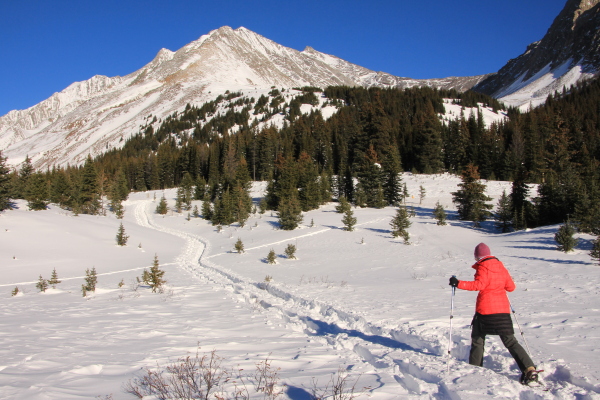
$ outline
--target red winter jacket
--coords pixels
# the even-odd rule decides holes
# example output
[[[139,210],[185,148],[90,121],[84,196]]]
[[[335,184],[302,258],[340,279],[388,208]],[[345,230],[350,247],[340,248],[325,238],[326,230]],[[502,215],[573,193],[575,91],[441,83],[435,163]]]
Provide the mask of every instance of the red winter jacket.
[[[511,292],[515,290],[516,286],[507,270],[499,260],[492,256],[488,256],[481,259],[471,267],[476,270],[474,281],[459,281],[458,288],[471,291],[479,291],[476,304],[476,312],[484,315],[502,313],[510,313],[510,307],[506,291]]]

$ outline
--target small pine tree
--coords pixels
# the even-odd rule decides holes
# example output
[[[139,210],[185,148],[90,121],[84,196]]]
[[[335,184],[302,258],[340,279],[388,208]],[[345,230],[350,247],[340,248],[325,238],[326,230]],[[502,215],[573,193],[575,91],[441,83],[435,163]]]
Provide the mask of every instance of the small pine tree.
[[[265,198],[263,196],[259,202],[259,214],[265,214],[268,208],[268,204]]]
[[[156,213],[159,214],[163,215],[167,214],[168,210],[168,207],[166,199],[164,196],[162,196],[156,209]]]
[[[296,259],[295,254],[296,250],[296,246],[293,244],[288,244],[284,252],[287,258],[290,259]]]
[[[176,194],[176,198],[175,207],[177,213],[181,213],[185,205],[185,191],[183,187],[179,187],[177,190]]]
[[[406,207],[399,207],[397,211],[395,216],[390,223],[390,225],[392,228],[392,236],[395,238],[399,237],[403,237],[406,245],[408,243],[409,235],[407,229],[413,224],[410,222]]]
[[[11,294],[14,298],[15,295],[16,297],[19,292],[19,288],[17,287],[16,287],[12,290]]]
[[[419,197],[420,201],[419,204],[422,204],[422,202],[426,195],[426,190],[421,184],[419,191]]]
[[[239,237],[237,241],[235,244],[235,250],[240,254],[245,252],[244,249],[244,245],[241,239]]]
[[[276,255],[274,250],[272,249],[271,249],[268,254],[266,259],[268,264],[276,264]]]
[[[600,235],[598,235],[598,237],[593,242],[593,246],[591,251],[590,254],[591,257],[599,262],[600,265]]]
[[[512,226],[513,214],[512,210],[513,208],[511,204],[510,198],[504,190],[502,196],[499,198],[497,206],[496,213],[494,217],[496,221],[496,227],[501,229],[502,233],[506,233],[511,231]]]
[[[198,218],[199,216],[199,211],[197,205],[194,205],[192,214],[194,218]]]
[[[347,231],[353,231],[355,226],[357,222],[357,218],[353,216],[355,215],[351,209],[347,209],[349,210],[346,210],[343,218],[342,219],[342,223],[344,224],[346,232]]]
[[[56,285],[62,282],[59,279],[58,281],[58,276],[56,270],[57,269],[53,269],[50,280],[48,280],[48,284],[52,286],[53,289],[56,289]]]
[[[123,219],[124,215],[124,208],[121,201],[113,201],[115,200],[111,201],[111,208],[115,214],[115,215],[117,218],[118,219]]]
[[[433,214],[434,217],[437,221],[437,225],[442,226],[446,225],[446,220],[447,216],[445,211],[442,205],[441,205],[438,200],[434,209]]]
[[[406,200],[409,196],[409,194],[406,183],[403,183],[403,188],[402,195],[403,201],[406,205]]]
[[[155,253],[153,264],[149,271],[144,269],[142,278],[143,282],[149,285],[154,294],[158,288],[159,292],[167,281],[163,279],[165,271],[160,269],[159,265],[159,261],[157,256]]]
[[[95,292],[97,281],[97,274],[94,266],[90,271],[90,269],[86,269],[86,271],[85,284],[82,284],[82,289],[83,297],[86,297],[88,291],[89,292]]]
[[[203,201],[202,204],[202,215],[205,220],[211,220],[213,216],[213,209],[209,198],[206,196]]]
[[[351,206],[345,196],[340,196],[339,200],[339,204],[335,207],[337,213],[341,213],[342,214],[346,213],[347,210],[351,209]]]
[[[118,246],[126,246],[129,236],[125,234],[125,230],[123,224],[121,223],[118,229],[118,232],[116,236],[116,241]]]
[[[568,220],[565,224],[560,226],[554,237],[555,240],[558,244],[558,250],[562,251],[567,253],[573,250],[577,243],[579,239],[574,238],[575,230],[574,226]]]
[[[41,292],[45,292],[48,288],[48,281],[44,279],[43,278],[41,274],[39,277],[38,283],[37,281],[36,288]]]

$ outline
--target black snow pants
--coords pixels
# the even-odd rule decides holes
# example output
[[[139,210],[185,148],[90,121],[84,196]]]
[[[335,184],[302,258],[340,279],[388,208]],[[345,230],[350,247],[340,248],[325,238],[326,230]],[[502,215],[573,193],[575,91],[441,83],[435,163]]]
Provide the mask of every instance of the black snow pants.
[[[473,320],[471,336],[472,341],[469,359],[470,365],[482,366],[483,364],[484,347],[486,334],[484,326],[479,322],[477,316]],[[523,372],[530,367],[535,367],[530,357],[525,350],[519,343],[513,334],[499,334],[500,338],[504,345],[515,360],[520,370]]]

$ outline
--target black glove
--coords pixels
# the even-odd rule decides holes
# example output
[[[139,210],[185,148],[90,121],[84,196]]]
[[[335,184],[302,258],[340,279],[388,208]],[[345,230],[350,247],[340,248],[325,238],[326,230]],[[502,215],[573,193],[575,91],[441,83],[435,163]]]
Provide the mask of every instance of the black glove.
[[[452,276],[449,280],[449,285],[453,287],[457,287],[459,283],[459,280],[454,276]]]

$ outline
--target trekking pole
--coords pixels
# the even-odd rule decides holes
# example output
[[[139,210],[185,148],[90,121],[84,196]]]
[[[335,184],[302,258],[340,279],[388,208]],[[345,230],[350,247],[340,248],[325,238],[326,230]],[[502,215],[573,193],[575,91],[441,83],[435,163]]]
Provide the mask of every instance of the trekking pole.
[[[452,285],[451,298],[451,305],[450,324],[449,337],[448,350],[448,354],[447,373],[451,372],[450,371],[450,361],[451,357],[452,341],[452,333],[454,301],[455,289],[457,289],[453,286]]]
[[[530,358],[532,354],[527,341],[525,337],[524,333],[518,321],[518,319],[515,311],[513,307],[512,308],[512,304],[508,298],[508,296],[507,294],[507,299],[508,299],[509,305],[514,316],[518,327],[522,337],[524,341],[527,348],[528,353],[530,356]]]

